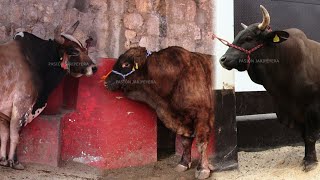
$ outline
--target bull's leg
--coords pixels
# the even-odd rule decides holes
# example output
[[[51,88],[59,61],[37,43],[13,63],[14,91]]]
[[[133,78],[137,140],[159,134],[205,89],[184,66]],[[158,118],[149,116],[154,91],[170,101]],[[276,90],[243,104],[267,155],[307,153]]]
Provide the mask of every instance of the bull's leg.
[[[193,138],[181,136],[181,143],[183,147],[183,153],[180,162],[175,169],[176,171],[181,172],[188,170],[191,166],[191,148],[193,140]]]
[[[190,128],[184,125],[180,120],[175,117],[174,113],[171,112],[170,108],[168,108],[168,103],[159,96],[156,95],[153,91],[148,88],[145,87],[144,90],[145,92],[134,91],[132,92],[127,92],[126,95],[129,98],[136,101],[140,101],[145,103],[147,104],[156,111],[157,115],[167,128],[180,135],[188,137],[192,136],[193,132]],[[152,93],[152,96],[147,95]]]
[[[9,137],[9,122],[4,120],[0,120],[0,134],[1,142],[0,163],[1,166],[8,166],[7,153],[7,145]]]
[[[314,169],[317,165],[317,158],[316,153],[315,144],[318,138],[318,135],[320,127],[320,111],[319,113],[320,104],[316,103],[309,106],[306,112],[304,125],[302,131],[302,133],[305,145],[304,169],[304,171],[309,171]]]
[[[19,138],[21,129],[25,125],[27,120],[28,120],[31,113],[34,100],[32,97],[35,97],[27,94],[26,96],[18,96],[17,99],[18,100],[13,103],[10,126],[10,148],[9,152],[8,157],[9,166],[14,169],[21,170],[25,169],[24,168],[24,167],[18,160],[16,152],[17,146],[19,142]]]
[[[197,121],[196,126],[196,135],[197,147],[200,154],[199,164],[198,165],[196,170],[195,177],[198,179],[205,179],[209,177],[210,175],[210,170],[213,170],[213,166],[208,162],[207,149],[210,133],[209,119],[209,115],[207,112],[201,111],[203,112],[199,112]]]
[[[163,122],[166,127],[170,129],[177,134],[183,136],[187,137],[191,137],[193,135],[193,131],[188,127],[182,123],[180,119],[177,119],[171,111],[165,106],[159,106],[156,110],[157,115],[162,122]]]
[[[304,129],[309,125],[304,124],[306,125],[302,128],[304,128],[302,131],[302,136],[304,140],[305,146],[305,155],[303,160],[304,168],[305,171],[309,171],[314,169],[317,165],[317,159],[315,145],[317,138],[313,135],[305,132],[308,130]]]
[[[16,150],[19,140],[19,135],[20,127],[21,129],[20,123],[18,119],[12,119],[10,125],[10,148],[8,158],[9,166],[14,169],[21,170],[25,169],[24,168],[24,167],[17,159]]]
[[[316,140],[314,139],[306,138],[305,136],[304,140],[305,144],[305,150],[304,165],[304,169],[305,171],[309,171],[315,169],[317,165],[317,159],[315,146]]]

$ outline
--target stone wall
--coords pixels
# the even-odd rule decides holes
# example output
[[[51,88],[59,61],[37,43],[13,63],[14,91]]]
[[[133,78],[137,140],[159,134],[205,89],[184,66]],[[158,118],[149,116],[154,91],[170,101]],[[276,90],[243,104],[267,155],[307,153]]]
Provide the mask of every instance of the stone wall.
[[[124,16],[124,22],[126,42],[125,45],[126,48],[137,45],[146,47],[150,50],[157,50],[174,45],[181,46],[189,50],[202,52],[211,53],[212,49],[212,41],[208,38],[207,34],[212,31],[212,1],[208,0],[132,0],[129,4]]]
[[[84,42],[90,35],[94,40],[94,47],[90,50],[92,55],[99,57],[117,57],[127,49],[134,46],[143,46],[152,51],[156,51],[166,47],[175,45],[180,46],[192,51],[196,51],[211,54],[212,50],[212,41],[207,34],[212,31],[212,12],[213,4],[212,0],[53,0],[22,0],[0,0],[0,42],[8,41],[16,33],[20,31],[26,31],[31,32],[42,38],[48,39],[53,37],[53,33],[56,26],[61,24],[66,28],[72,24],[77,20],[81,22],[74,36]]]

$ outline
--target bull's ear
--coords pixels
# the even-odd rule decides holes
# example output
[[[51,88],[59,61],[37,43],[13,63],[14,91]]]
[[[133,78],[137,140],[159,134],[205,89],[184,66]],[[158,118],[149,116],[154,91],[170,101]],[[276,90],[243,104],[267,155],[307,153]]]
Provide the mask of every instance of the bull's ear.
[[[88,49],[89,48],[93,46],[93,39],[90,35],[89,38],[85,41],[86,45],[85,47]]]
[[[285,41],[289,38],[289,33],[285,31],[272,31],[266,35],[266,41],[269,43],[281,43]]]
[[[134,65],[137,70],[137,66],[138,67],[142,65],[146,62],[148,56],[147,49],[144,47],[138,47],[137,50],[137,54],[133,57],[134,61]]]

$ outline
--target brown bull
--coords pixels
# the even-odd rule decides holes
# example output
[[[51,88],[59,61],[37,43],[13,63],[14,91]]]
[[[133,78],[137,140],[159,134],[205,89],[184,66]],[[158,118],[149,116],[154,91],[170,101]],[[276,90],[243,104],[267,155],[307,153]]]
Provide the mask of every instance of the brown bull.
[[[75,77],[79,77],[83,75],[91,76],[96,70],[96,67],[88,55],[87,48],[83,47],[81,43],[76,39],[72,35],[79,23],[79,21],[65,33],[60,33],[58,27],[54,40],[43,40],[27,32],[19,32],[14,38],[14,40],[0,46],[0,79],[1,77],[0,93],[1,97],[0,102],[0,134],[1,140],[0,161],[0,165],[5,166],[9,166],[15,169],[23,169],[24,167],[18,161],[16,155],[16,149],[19,139],[19,133],[23,126],[32,121],[46,107],[46,103],[49,95],[68,72]],[[7,155],[7,143],[10,137],[10,146],[8,156]]]
[[[184,171],[190,168],[191,164],[191,147],[194,137],[196,138],[198,150],[201,155],[199,164],[196,171],[196,178],[203,179],[209,177],[212,167],[208,162],[206,151],[210,133],[214,122],[212,82],[212,73],[213,63],[212,56],[188,51],[180,47],[170,47],[157,52],[150,52],[142,47],[138,47],[130,49],[120,56],[118,60],[115,64],[112,72],[105,81],[105,86],[112,91],[119,90],[123,91],[128,98],[146,103],[155,110],[159,118],[164,124],[168,128],[182,136],[183,154],[180,162],[176,169],[178,171]]]

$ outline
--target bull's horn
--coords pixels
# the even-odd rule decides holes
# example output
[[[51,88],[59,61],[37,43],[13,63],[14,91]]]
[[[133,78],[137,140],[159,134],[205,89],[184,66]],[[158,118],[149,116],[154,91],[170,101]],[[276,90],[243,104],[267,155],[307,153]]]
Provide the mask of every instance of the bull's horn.
[[[65,33],[66,34],[73,35],[73,34],[77,28],[80,22],[79,20],[69,28]]]
[[[245,30],[248,26],[243,23],[241,23],[241,25]]]
[[[59,43],[59,44],[63,44],[64,43],[64,39],[61,35],[62,27],[63,26],[59,25],[55,28],[54,33],[54,37],[55,41]]]
[[[258,27],[260,30],[264,30],[269,26],[270,22],[270,16],[268,12],[264,6],[260,5],[260,8],[263,15],[263,19],[262,23],[259,24]]]

